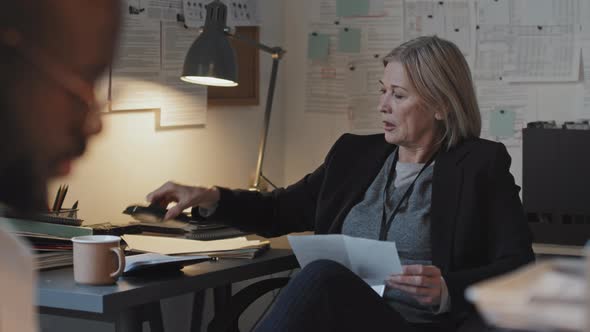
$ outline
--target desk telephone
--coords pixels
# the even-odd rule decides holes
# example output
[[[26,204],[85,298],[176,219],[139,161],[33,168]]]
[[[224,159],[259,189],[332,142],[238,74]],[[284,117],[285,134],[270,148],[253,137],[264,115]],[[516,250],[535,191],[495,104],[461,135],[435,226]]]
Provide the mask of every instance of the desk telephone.
[[[142,222],[153,223],[157,223],[162,222],[168,210],[160,206],[153,204],[148,206],[132,205],[128,207],[122,212],[131,216],[135,219]],[[180,213],[174,220],[187,223],[194,222],[189,215],[185,213]]]
[[[226,225],[205,220],[197,216],[192,218],[186,213],[181,214],[173,220],[163,221],[163,219],[167,213],[167,209],[153,204],[149,206],[131,205],[122,212],[131,216],[140,222],[140,226],[143,231],[162,233],[181,234],[188,238],[198,240],[211,240],[242,236],[250,234]]]

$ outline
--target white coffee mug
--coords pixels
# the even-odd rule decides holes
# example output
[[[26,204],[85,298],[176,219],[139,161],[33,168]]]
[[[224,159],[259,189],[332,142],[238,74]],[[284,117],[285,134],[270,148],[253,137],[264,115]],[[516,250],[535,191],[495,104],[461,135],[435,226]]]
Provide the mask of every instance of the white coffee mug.
[[[81,236],[72,238],[73,245],[74,267],[74,278],[77,283],[93,285],[102,285],[113,284],[123,272],[125,268],[125,257],[120,245],[121,238],[117,236],[103,235],[90,235],[88,236]]]

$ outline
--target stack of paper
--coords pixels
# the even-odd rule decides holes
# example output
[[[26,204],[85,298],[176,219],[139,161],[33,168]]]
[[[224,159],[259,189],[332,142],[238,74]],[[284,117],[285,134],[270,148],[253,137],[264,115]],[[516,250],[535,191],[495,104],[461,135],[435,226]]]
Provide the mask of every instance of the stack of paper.
[[[128,249],[133,251],[157,253],[165,255],[182,255],[193,254],[204,255],[221,258],[253,258],[270,247],[270,241],[248,240],[244,237],[220,240],[208,241],[202,241],[176,238],[136,235],[123,235],[122,238],[127,243]]]
[[[38,252],[35,256],[35,268],[40,270],[41,269],[47,269],[60,267],[69,266],[73,265],[73,256],[72,251],[54,252]]]
[[[586,293],[585,260],[559,259],[530,264],[512,273],[479,283],[467,289],[466,298],[473,302],[482,315],[489,323],[503,328],[529,330],[550,330],[585,331]]]
[[[20,238],[25,239],[31,246],[34,251],[35,265],[35,269],[42,269],[69,266],[73,265],[72,245],[71,238],[75,236],[89,235],[94,233],[91,228],[48,223],[32,220],[28,220],[8,218],[0,218],[0,227],[6,229]]]

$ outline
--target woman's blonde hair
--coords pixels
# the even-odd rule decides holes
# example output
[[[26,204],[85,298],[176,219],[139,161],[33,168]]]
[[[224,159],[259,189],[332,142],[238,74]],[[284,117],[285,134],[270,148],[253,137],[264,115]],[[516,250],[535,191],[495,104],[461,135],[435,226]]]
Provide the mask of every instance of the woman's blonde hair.
[[[383,60],[385,66],[390,62],[398,62],[402,64],[411,83],[425,104],[441,107],[444,115],[441,141],[445,143],[447,150],[465,139],[479,137],[481,130],[481,118],[469,67],[462,53],[454,43],[434,36],[416,38],[402,44],[389,53]]]

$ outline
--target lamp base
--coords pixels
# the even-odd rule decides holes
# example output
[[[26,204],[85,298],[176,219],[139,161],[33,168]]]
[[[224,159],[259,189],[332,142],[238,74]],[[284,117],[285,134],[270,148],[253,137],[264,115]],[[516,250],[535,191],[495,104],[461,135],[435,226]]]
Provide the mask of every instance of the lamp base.
[[[268,184],[261,178],[259,181],[258,186],[255,186],[253,183],[248,189],[249,191],[264,192],[268,192]]]
[[[264,192],[268,192],[269,190],[269,185],[273,190],[278,188],[277,187],[277,186],[272,183],[268,178],[261,173],[259,176],[258,180],[258,184],[256,186],[256,181],[253,181],[253,184],[247,189],[250,191]]]

